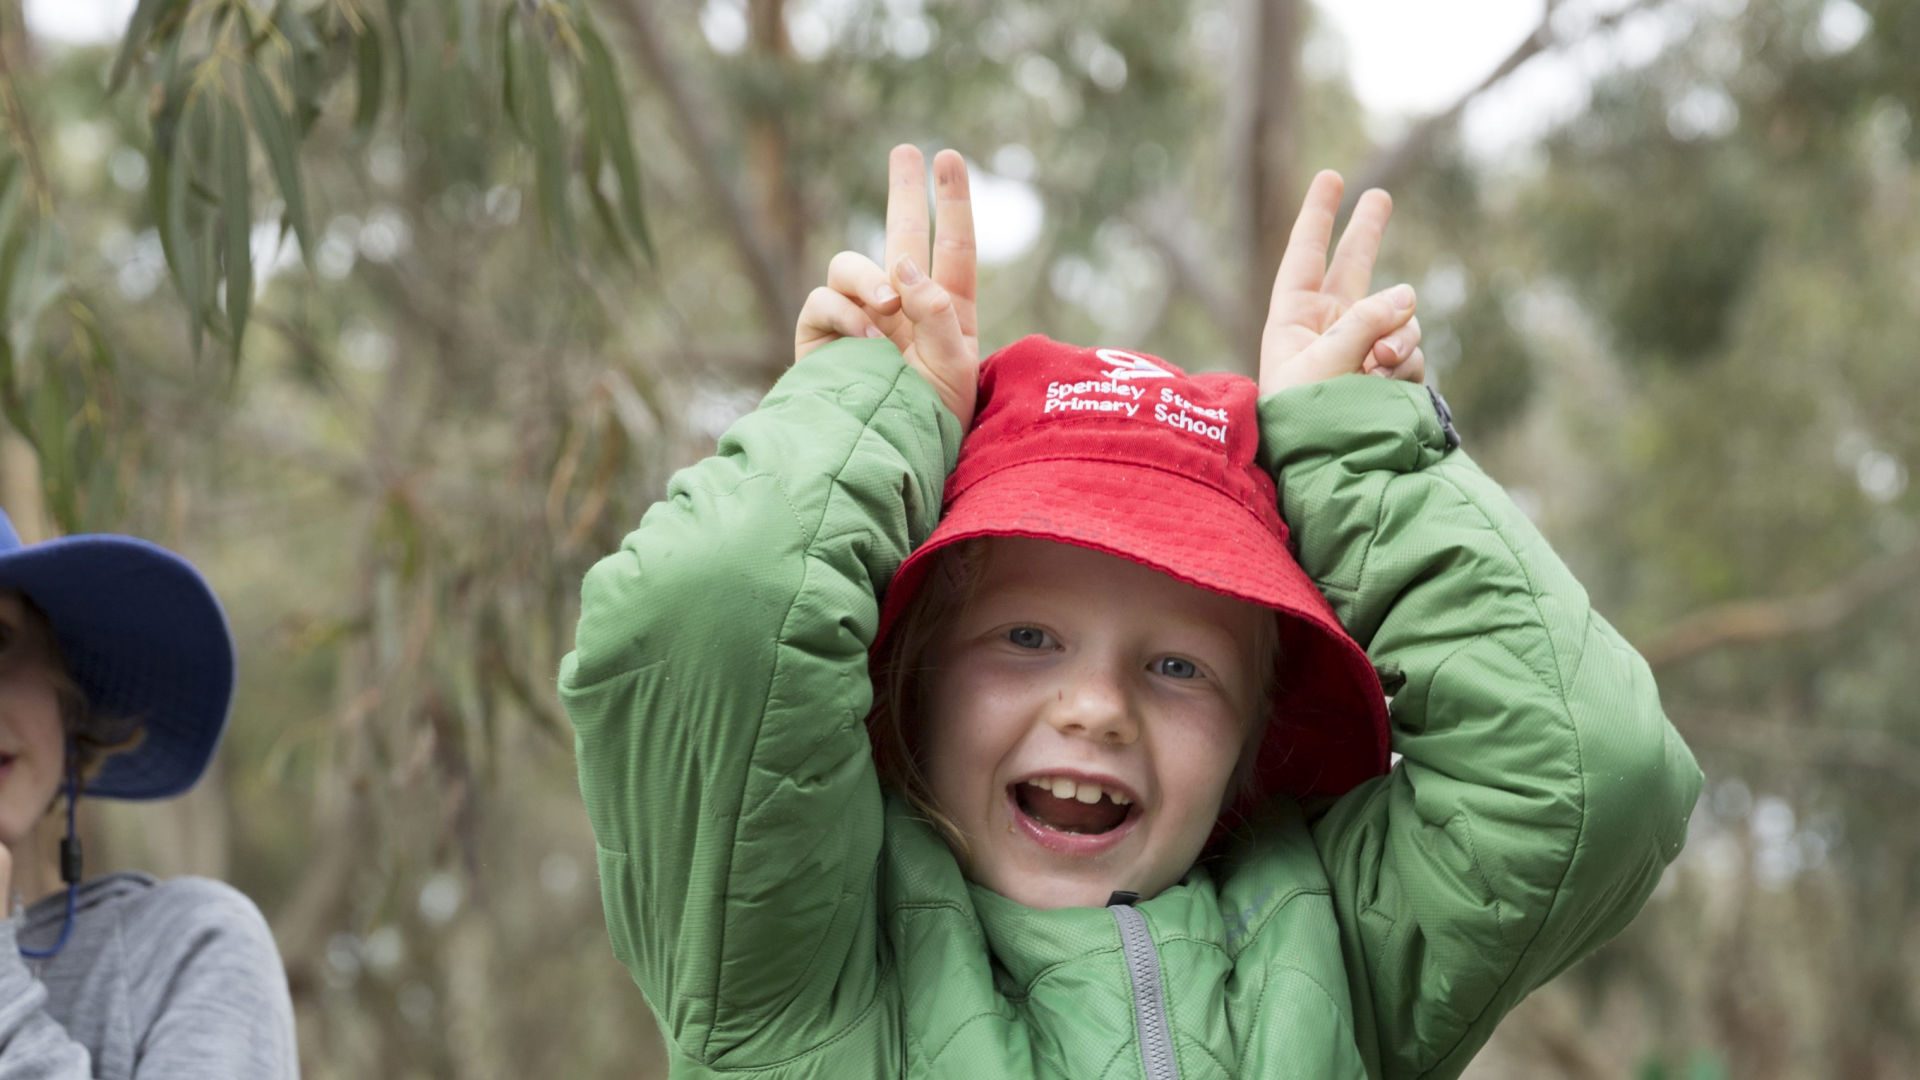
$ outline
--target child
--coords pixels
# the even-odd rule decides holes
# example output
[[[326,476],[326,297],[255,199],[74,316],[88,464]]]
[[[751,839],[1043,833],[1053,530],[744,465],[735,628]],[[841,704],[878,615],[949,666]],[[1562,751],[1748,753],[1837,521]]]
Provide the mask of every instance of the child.
[[[894,152],[887,267],[843,253],[800,317],[796,366],[586,579],[577,648],[561,667],[613,944],[662,1022],[674,1076],[1335,1077],[1457,1075],[1512,1005],[1624,926],[1679,848],[1701,777],[1661,711],[1649,673],[1500,490],[1461,453],[1443,406],[1423,388],[1410,288],[1364,297],[1390,204],[1369,192],[1327,266],[1339,177],[1316,178],[1277,277],[1258,380],[1186,373],[1157,357],[1024,338],[975,369],[972,235],[964,164],[950,150],[936,159],[938,252],[929,258],[922,161],[906,146]]]
[[[233,690],[233,647],[223,613],[200,575],[176,555],[129,536],[81,536],[24,546],[0,512],[0,896],[9,898],[12,917],[0,922],[0,1077],[92,1077],[213,1080],[294,1077],[298,1073],[288,987],[271,934],[255,905],[228,885],[191,877],[161,882],[134,872],[83,878],[74,818],[81,794],[140,800],[174,796],[193,786],[212,757],[225,723]]]

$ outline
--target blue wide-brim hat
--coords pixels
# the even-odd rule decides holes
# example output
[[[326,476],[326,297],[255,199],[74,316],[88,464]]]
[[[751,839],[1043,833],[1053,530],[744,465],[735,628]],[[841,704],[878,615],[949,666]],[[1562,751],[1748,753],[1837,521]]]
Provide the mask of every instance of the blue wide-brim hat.
[[[205,580],[185,559],[147,541],[119,535],[80,535],[23,546],[4,510],[0,512],[0,588],[23,592],[49,618],[70,672],[96,713],[138,722],[145,734],[136,747],[109,756],[97,777],[86,784],[85,794],[136,800],[167,798],[188,790],[200,778],[216,749],[230,713],[235,677],[234,643],[222,608]]]

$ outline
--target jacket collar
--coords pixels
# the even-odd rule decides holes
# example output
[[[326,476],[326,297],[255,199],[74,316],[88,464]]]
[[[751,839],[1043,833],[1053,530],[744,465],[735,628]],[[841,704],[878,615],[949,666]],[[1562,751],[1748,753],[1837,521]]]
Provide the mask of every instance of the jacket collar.
[[[893,865],[889,903],[893,906],[965,906],[974,915],[992,957],[1018,987],[1027,987],[1052,967],[1092,955],[1117,952],[1120,947],[1114,915],[1104,907],[1083,907],[1043,910],[1026,907],[985,887],[965,881],[950,850],[936,832],[899,799],[888,796],[888,851]],[[1138,905],[1156,937],[1175,935],[1224,944],[1226,930],[1213,881],[1204,867],[1193,870],[1183,882]]]

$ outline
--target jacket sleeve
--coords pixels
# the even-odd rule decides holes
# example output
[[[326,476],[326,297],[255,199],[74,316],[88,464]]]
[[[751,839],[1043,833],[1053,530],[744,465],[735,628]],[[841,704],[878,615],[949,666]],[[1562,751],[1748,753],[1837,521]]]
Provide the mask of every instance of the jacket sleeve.
[[[1262,454],[1281,486],[1283,516],[1294,528],[1301,563],[1382,672],[1405,675],[1390,707],[1396,768],[1335,801],[1312,827],[1333,888],[1362,1052],[1374,1076],[1456,1076],[1486,1040],[1496,1022],[1524,996],[1611,937],[1632,918],[1680,847],[1702,779],[1692,756],[1664,716],[1648,665],[1591,607],[1584,591],[1502,489],[1455,448],[1425,388],[1385,379],[1350,376],[1272,395],[1261,402]]]
[[[845,341],[819,350],[797,365],[722,438],[715,455],[679,473],[620,549],[595,565],[585,578],[576,647],[560,667],[560,693],[574,726],[582,792],[597,842],[603,904],[614,951],[643,991],[680,1055],[714,1066],[745,1066],[840,1037],[871,1018],[879,976],[874,884],[882,838],[882,804],[863,721],[871,698],[866,652],[878,628],[877,594],[909,552],[933,528],[961,434],[956,419],[886,341]]]
[[[18,951],[19,916],[0,920],[0,1080],[83,1080],[94,1075],[89,1050],[69,1037],[65,1029],[45,1011],[49,993],[33,975]]]
[[[257,907],[233,887],[204,879],[180,878],[158,885],[141,899],[118,909],[82,911],[78,919],[125,918],[124,923],[79,930],[61,958],[70,964],[81,958],[119,966],[110,982],[121,994],[110,1000],[84,997],[67,1003],[67,1016],[118,1006],[112,1026],[127,1034],[132,1080],[293,1080],[300,1074],[288,982],[271,932]],[[0,923],[0,1080],[76,1080],[97,1075],[89,1050],[47,1012],[48,989],[29,973],[17,950],[17,919]],[[54,959],[48,978],[60,976]],[[121,1075],[111,1063],[102,1070]],[[89,949],[80,939],[90,933]]]

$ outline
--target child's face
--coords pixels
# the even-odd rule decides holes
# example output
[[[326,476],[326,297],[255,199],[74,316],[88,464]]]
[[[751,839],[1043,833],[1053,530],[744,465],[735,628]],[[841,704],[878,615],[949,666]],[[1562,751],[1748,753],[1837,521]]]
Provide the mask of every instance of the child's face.
[[[969,841],[962,860],[969,878],[1032,908],[1102,905],[1116,889],[1151,897],[1178,881],[1198,857],[1226,801],[1238,762],[1252,748],[1263,680],[1255,652],[1268,611],[1189,585],[1125,560],[1073,546],[1029,539],[991,539],[976,592],[929,654],[923,735],[930,795]],[[1089,783],[1103,793],[1089,805]]]
[[[52,661],[33,647],[34,635],[27,621],[27,611],[18,593],[0,589],[0,843],[12,847],[25,838],[44,813],[62,781],[65,758],[63,734],[57,693],[48,665]]]

